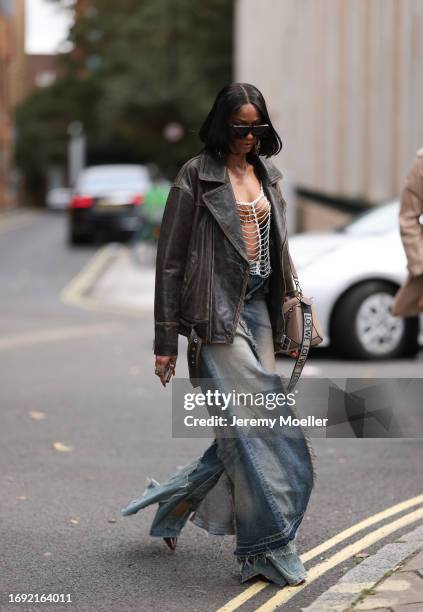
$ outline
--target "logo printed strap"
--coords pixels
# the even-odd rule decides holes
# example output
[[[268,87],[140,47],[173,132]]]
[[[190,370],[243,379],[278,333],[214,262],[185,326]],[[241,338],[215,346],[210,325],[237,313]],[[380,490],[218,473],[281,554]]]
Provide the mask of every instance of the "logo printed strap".
[[[302,343],[300,348],[299,355],[296,360],[290,380],[287,388],[288,392],[292,391],[300,378],[302,370],[305,364],[311,345],[313,322],[312,318],[311,305],[301,302],[303,317],[303,332]]]

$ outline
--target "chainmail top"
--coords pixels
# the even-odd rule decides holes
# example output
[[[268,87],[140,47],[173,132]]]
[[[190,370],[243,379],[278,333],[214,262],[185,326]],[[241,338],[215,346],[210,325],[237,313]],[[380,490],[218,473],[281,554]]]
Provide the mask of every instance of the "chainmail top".
[[[260,192],[257,198],[250,202],[236,201],[242,228],[244,240],[249,254],[253,253],[253,257],[249,260],[250,266],[250,274],[257,275],[265,278],[269,276],[271,272],[269,246],[269,242],[271,215],[271,206],[263,191],[263,187],[260,182]]]

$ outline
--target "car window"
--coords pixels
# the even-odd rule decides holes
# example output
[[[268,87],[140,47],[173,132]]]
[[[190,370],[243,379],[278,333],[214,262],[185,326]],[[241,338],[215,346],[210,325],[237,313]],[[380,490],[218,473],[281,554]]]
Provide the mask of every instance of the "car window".
[[[81,174],[77,182],[77,190],[88,194],[98,191],[122,189],[123,190],[138,190],[143,191],[147,189],[151,186],[151,181],[147,170],[142,167],[138,169],[111,169],[107,170],[102,168],[87,170]]]
[[[386,204],[380,205],[365,212],[360,214],[354,219],[335,231],[356,235],[371,234],[379,234],[389,232],[399,228],[399,201],[395,201]]]

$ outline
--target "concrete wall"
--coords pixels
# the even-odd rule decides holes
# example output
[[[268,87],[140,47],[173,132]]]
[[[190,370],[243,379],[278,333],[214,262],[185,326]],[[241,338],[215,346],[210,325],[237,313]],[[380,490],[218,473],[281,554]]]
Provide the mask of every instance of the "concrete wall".
[[[423,0],[259,0],[237,0],[235,34],[235,80],[253,83],[261,90],[267,102],[272,119],[284,142],[284,150],[275,162],[302,188],[335,196],[344,196],[377,202],[397,196],[417,149],[423,145]]]

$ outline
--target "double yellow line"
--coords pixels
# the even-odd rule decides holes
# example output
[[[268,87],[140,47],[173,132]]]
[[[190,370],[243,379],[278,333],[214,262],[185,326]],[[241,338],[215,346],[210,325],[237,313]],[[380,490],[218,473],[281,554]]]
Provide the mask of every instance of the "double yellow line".
[[[321,576],[354,555],[401,528],[419,520],[423,519],[423,506],[371,532],[357,541],[346,546],[328,558],[307,570],[308,574],[306,582],[297,586],[288,586],[283,588],[254,612],[271,612],[286,602]],[[367,518],[344,530],[301,556],[303,563],[307,562],[361,531],[399,513],[423,503],[423,494],[397,504]],[[269,585],[267,582],[259,581],[219,608],[217,612],[230,612],[237,609]]]
[[[104,302],[92,296],[91,292],[96,282],[100,279],[103,274],[113,263],[119,255],[120,246],[115,243],[109,243],[98,250],[92,258],[83,268],[62,290],[60,294],[60,298],[63,303],[69,305],[77,306],[86,310],[103,312],[113,314],[120,314],[133,316],[138,318],[144,316],[144,313],[133,308],[121,306]]]
[[[60,297],[63,303],[74,305],[90,310],[96,310],[98,306],[97,300],[88,294],[90,290],[108,267],[114,260],[117,253],[117,249],[115,245],[107,244],[96,252],[92,258],[83,268],[65,287],[61,292]]]

